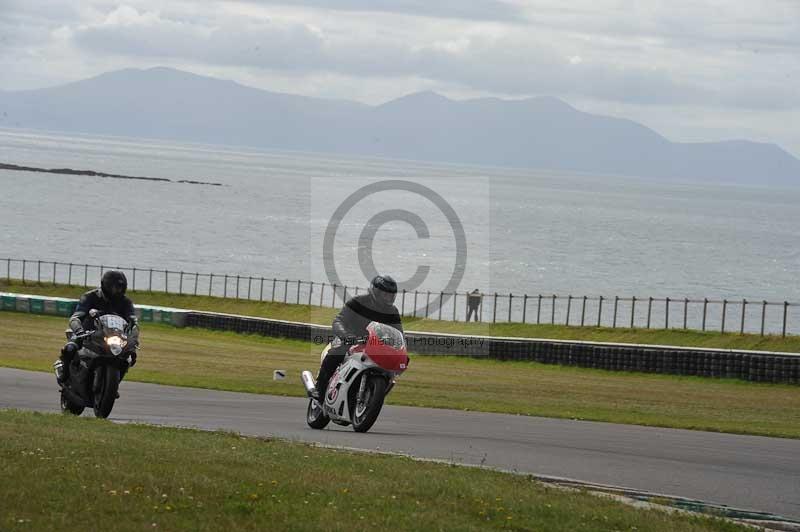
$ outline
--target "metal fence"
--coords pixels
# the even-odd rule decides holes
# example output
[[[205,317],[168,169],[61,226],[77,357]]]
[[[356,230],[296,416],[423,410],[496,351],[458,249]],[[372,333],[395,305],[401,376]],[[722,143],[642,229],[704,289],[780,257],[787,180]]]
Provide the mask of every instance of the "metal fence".
[[[483,294],[477,317],[477,321],[622,328],[675,329],[783,335],[800,333],[800,319],[796,316],[799,303],[739,299],[677,298],[580,296],[548,294],[491,294]],[[210,296],[255,301],[265,301],[326,307],[340,307],[347,298],[365,292],[364,287],[344,286],[285,278],[176,271],[161,269],[66,263],[50,261],[4,258],[0,260],[0,278],[25,284],[60,284],[88,287],[95,286],[105,270],[116,269],[126,273],[132,290],[173,294]],[[403,291],[398,296],[397,305],[403,316],[453,321],[466,321],[468,292]],[[430,303],[445,295],[444,304],[435,308]]]

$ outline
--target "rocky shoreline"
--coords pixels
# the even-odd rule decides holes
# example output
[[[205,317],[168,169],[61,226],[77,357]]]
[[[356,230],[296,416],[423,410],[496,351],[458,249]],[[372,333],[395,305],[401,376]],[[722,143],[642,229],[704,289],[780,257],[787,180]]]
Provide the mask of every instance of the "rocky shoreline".
[[[139,180],[187,184],[213,186],[225,186],[221,183],[200,181],[184,179],[175,180],[164,178],[137,176],[130,176],[93,171],[94,170],[78,170],[67,168],[55,168],[51,169],[25,166],[5,163],[0,163],[0,170],[24,171],[33,172],[96,177],[120,179]]]

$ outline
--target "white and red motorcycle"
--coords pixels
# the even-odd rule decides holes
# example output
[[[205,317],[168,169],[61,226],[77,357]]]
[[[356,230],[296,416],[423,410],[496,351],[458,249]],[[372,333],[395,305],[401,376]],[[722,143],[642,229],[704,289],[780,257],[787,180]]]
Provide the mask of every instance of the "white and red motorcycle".
[[[372,321],[367,327],[369,334],[365,342],[351,346],[343,362],[331,378],[321,404],[310,395],[315,388],[314,379],[310,371],[302,371],[302,380],[310,399],[307,411],[307,424],[314,429],[324,429],[330,421],[343,426],[352,425],[355,432],[367,432],[378,418],[386,396],[395,384],[396,377],[406,370],[409,362],[405,341],[402,333],[393,327]],[[322,352],[321,359],[325,357],[331,346],[329,343]]]

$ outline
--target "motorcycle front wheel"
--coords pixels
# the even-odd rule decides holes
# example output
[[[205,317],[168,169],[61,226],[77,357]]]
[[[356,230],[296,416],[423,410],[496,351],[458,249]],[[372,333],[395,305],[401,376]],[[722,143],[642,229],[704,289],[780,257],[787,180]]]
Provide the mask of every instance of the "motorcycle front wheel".
[[[357,432],[366,432],[370,429],[377,419],[383,405],[386,391],[386,381],[383,377],[365,375],[363,378],[368,378],[365,388],[363,402],[355,406],[353,412],[352,421],[353,429]]]
[[[97,369],[97,371],[103,372],[99,388],[95,390],[94,399],[94,412],[97,418],[107,418],[110,414],[113,408],[120,380],[120,373],[118,369],[110,365]]]
[[[330,421],[330,419],[324,412],[320,404],[315,399],[310,399],[307,410],[307,422],[310,427],[316,429],[324,429]]]

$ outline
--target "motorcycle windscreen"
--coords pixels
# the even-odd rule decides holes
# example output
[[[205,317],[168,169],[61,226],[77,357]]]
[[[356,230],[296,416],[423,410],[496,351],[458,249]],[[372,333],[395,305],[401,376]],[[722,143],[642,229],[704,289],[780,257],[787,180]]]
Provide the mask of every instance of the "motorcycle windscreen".
[[[388,325],[375,322],[371,322],[368,326],[369,337],[365,349],[366,355],[379,366],[387,371],[400,372],[405,370],[409,361],[405,341],[402,333],[398,330]]]
[[[126,320],[125,320],[119,316],[112,314],[108,314],[100,317],[99,319],[101,324],[106,331],[115,331],[121,333],[123,333],[128,325]]]

